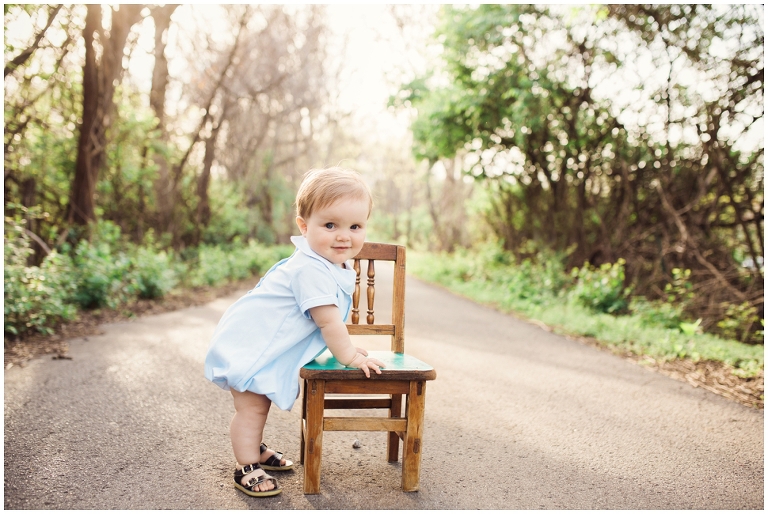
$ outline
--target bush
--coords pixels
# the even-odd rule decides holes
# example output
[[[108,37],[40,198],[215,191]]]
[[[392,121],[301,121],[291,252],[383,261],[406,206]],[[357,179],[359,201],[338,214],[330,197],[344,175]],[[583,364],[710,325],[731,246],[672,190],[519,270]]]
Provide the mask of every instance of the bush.
[[[77,286],[73,299],[83,308],[99,308],[104,307],[115,308],[126,301],[131,296],[130,277],[131,260],[120,248],[120,228],[110,222],[98,222],[94,228],[93,241],[81,240],[76,247],[74,253],[75,279]]]
[[[743,302],[742,304],[734,305],[736,304],[724,305],[726,311],[722,320],[718,321],[717,326],[719,334],[726,338],[732,339],[750,344],[762,344],[764,336],[764,319],[759,316],[756,307],[749,302]],[[753,326],[758,326],[762,328],[752,331]]]
[[[499,243],[492,242],[477,246],[476,250],[459,249],[451,254],[446,253],[433,257],[415,252],[409,253],[409,269],[419,276],[457,290],[474,298],[484,298],[505,308],[517,309],[532,305],[541,305],[564,295],[571,280],[563,271],[563,259],[561,255],[543,251],[539,252],[535,260],[529,258],[517,263],[514,255],[502,249]]]
[[[648,326],[657,326],[667,328],[678,328],[683,321],[683,307],[672,303],[655,301],[649,301],[643,297],[639,296],[631,299],[629,307],[630,312],[639,316],[643,323]]]
[[[290,256],[293,250],[293,246],[264,246],[254,241],[250,241],[246,246],[216,246],[202,245],[198,250],[198,255],[188,282],[191,286],[212,286],[224,283],[230,280],[241,280],[265,272],[275,263],[281,259]]]
[[[5,332],[17,335],[33,329],[43,333],[52,333],[55,325],[63,321],[74,319],[78,308],[115,308],[136,297],[149,299],[164,297],[184,276],[186,285],[216,285],[265,273],[275,262],[292,254],[293,246],[264,246],[252,240],[246,245],[236,243],[226,246],[203,246],[185,251],[188,262],[181,261],[173,252],[158,249],[153,235],[148,235],[143,246],[137,246],[123,240],[119,227],[108,221],[99,222],[93,226],[91,240],[81,240],[71,252],[72,257],[54,252],[47,257],[40,266],[27,266],[27,260],[32,253],[29,236],[25,232],[23,219],[5,218],[5,293],[4,298],[5,320]]]
[[[211,246],[203,245],[199,249],[196,266],[194,266],[188,283],[193,286],[216,285],[225,282],[230,275],[229,261],[227,257],[227,253],[219,246]]]
[[[597,311],[610,314],[627,311],[630,288],[625,288],[624,259],[619,259],[615,264],[606,263],[597,268],[586,263],[580,269],[575,267],[570,275],[578,281],[572,291],[572,295],[582,304]]]
[[[133,269],[131,273],[131,284],[139,298],[150,299],[163,297],[174,288],[179,281],[179,275],[172,256],[164,251],[157,251],[144,247],[138,247],[133,258]]]
[[[24,230],[24,221],[5,218],[4,254],[4,332],[19,335],[32,330],[45,334],[53,333],[51,327],[57,323],[74,319],[77,311],[76,307],[70,303],[69,299],[73,291],[72,266],[69,258],[54,251],[46,257],[40,266],[27,266],[27,258],[32,252],[29,239]]]

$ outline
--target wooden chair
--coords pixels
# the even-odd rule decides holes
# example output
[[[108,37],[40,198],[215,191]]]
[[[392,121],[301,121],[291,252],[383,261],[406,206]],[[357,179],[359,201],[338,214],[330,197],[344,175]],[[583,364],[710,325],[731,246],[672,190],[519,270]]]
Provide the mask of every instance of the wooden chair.
[[[371,378],[366,378],[362,370],[345,368],[328,351],[301,369],[300,374],[304,384],[302,405],[301,462],[304,467],[304,494],[319,494],[323,431],[389,431],[387,447],[388,462],[397,462],[399,452],[399,442],[403,439],[402,487],[403,491],[418,491],[419,487],[426,381],[436,379],[436,371],[430,366],[404,353],[405,247],[391,244],[366,243],[354,261],[354,268],[357,273],[350,324],[346,325],[351,335],[391,335],[391,351],[370,351],[369,355],[386,363],[381,375],[371,372]],[[374,324],[375,261],[394,261],[392,324]],[[359,313],[361,260],[367,260],[367,324],[359,325]],[[326,411],[336,409],[387,409],[388,416],[369,417],[327,416]],[[358,395],[352,398],[325,397],[335,393]],[[373,398],[359,395],[380,395]]]

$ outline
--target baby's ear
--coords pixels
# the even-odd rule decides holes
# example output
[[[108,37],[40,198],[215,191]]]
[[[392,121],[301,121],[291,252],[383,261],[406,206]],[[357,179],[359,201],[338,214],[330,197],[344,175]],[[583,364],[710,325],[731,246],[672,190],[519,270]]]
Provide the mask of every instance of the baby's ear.
[[[296,216],[296,223],[302,234],[303,235],[305,235],[307,230],[307,224],[305,220],[300,216]]]

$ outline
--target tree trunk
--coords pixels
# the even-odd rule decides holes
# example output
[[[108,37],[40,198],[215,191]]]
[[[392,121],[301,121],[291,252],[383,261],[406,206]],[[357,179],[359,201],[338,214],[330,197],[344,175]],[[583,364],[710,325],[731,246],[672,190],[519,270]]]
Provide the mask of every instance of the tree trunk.
[[[219,121],[213,128],[210,135],[205,141],[205,153],[203,161],[203,167],[197,182],[197,189],[198,201],[195,224],[196,243],[200,242],[202,231],[210,223],[211,213],[208,191],[212,166],[215,160],[216,142],[218,135],[226,115],[226,106]]]
[[[169,81],[168,68],[168,62],[165,53],[167,42],[167,32],[171,22],[171,16],[179,5],[167,5],[151,8],[151,15],[155,24],[155,38],[154,55],[155,59],[150,96],[150,105],[158,120],[159,138],[161,143],[166,143],[168,138],[165,123],[165,102],[167,86]],[[158,226],[161,231],[167,231],[170,225],[171,212],[173,207],[172,200],[168,161],[163,153],[155,153],[153,159],[158,171],[154,185],[158,217]]]
[[[94,195],[99,172],[104,160],[106,141],[106,132],[109,127],[115,109],[113,99],[115,84],[121,76],[123,54],[127,38],[131,28],[140,18],[142,5],[121,5],[118,10],[112,10],[112,21],[108,39],[102,27],[102,9],[100,5],[88,4],[85,29],[83,35],[85,46],[85,62],[83,70],[83,110],[79,136],[75,173],[70,192],[68,219],[70,224],[85,225],[95,220]],[[100,60],[97,50],[94,46],[94,33],[97,33],[102,47]]]

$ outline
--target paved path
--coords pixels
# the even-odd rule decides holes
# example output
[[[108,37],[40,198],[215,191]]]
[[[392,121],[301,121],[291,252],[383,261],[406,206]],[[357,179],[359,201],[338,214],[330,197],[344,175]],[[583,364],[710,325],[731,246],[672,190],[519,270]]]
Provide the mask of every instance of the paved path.
[[[610,354],[593,349],[409,278],[407,290],[406,351],[436,366],[438,379],[428,384],[420,493],[404,493],[399,490],[400,465],[385,462],[383,433],[325,433],[321,495],[303,496],[301,470],[278,474],[285,493],[270,499],[247,498],[230,485],[234,462],[228,440],[228,424],[233,411],[229,395],[203,379],[202,365],[207,343],[221,314],[237,295],[194,308],[103,326],[104,334],[70,341],[71,360],[36,359],[22,369],[15,367],[5,372],[5,509],[710,509],[762,509],[764,505],[764,411],[753,410],[655,373]],[[266,429],[265,441],[298,460],[300,406],[287,413],[274,409]],[[363,442],[360,450],[351,448],[355,438]]]

